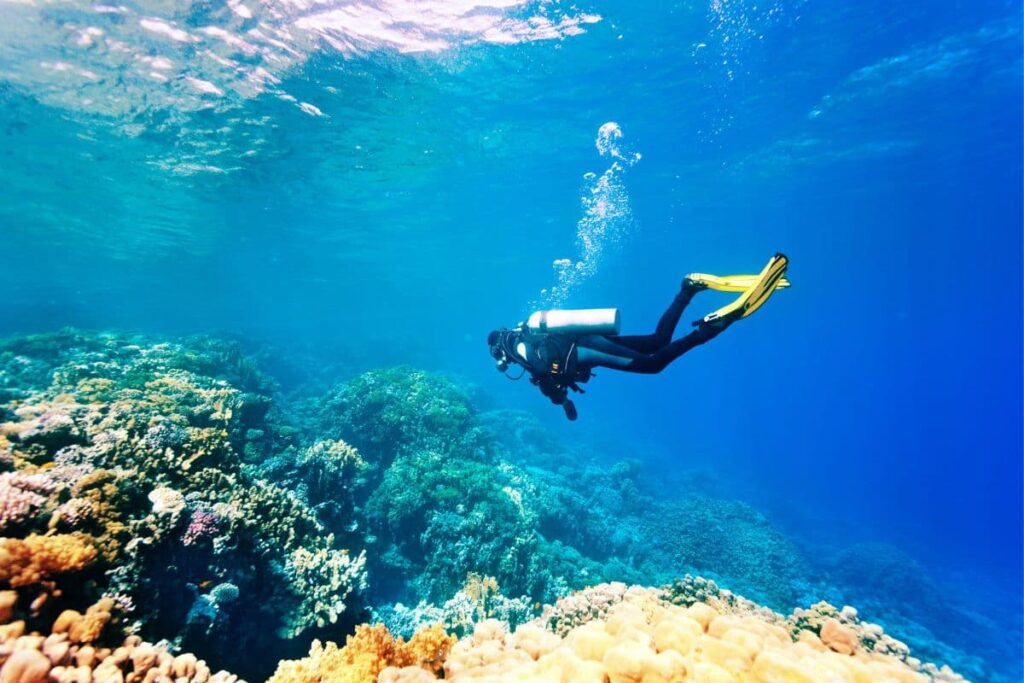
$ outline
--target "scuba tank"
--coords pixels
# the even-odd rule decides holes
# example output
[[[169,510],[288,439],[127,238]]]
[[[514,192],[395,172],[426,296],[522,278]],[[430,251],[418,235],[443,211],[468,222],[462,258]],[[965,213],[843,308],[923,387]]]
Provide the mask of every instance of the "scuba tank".
[[[602,309],[551,310],[534,312],[528,319],[525,326],[530,332],[538,334],[549,333],[554,333],[578,336],[593,334],[602,335],[615,335],[619,333],[620,323],[619,312],[617,308],[604,308]]]

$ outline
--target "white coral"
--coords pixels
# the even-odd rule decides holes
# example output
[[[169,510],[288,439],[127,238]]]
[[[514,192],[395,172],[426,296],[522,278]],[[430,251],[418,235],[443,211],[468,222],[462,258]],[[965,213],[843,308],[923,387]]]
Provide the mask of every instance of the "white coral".
[[[149,493],[148,498],[153,506],[152,511],[158,515],[178,515],[184,508],[186,503],[183,495],[175,489],[161,486],[155,489]]]
[[[365,551],[354,557],[346,550],[336,550],[331,547],[333,536],[328,536],[326,546],[311,550],[301,546],[290,554],[285,565],[285,573],[293,591],[304,599],[296,610],[287,620],[286,625],[281,631],[282,636],[288,638],[296,636],[310,626],[322,627],[329,623],[335,623],[346,607],[345,601],[353,591],[365,589],[367,580],[365,565],[366,560]]]

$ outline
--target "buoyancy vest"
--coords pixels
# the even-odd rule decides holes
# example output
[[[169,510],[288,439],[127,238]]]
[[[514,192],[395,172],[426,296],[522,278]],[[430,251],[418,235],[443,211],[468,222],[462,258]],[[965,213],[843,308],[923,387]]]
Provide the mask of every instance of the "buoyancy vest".
[[[551,375],[562,384],[561,380],[571,383],[575,381],[576,369],[576,340],[570,336],[555,334],[524,334],[520,340],[525,347],[525,355],[520,352],[521,347],[517,348],[517,355],[521,356],[528,370],[534,375]]]

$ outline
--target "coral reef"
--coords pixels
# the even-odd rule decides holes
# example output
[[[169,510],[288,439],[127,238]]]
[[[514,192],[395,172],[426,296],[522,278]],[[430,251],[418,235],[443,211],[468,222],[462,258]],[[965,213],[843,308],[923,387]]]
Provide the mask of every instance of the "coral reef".
[[[563,597],[552,605],[546,605],[537,619],[537,623],[561,637],[565,637],[571,630],[595,620],[604,619],[613,607],[628,599],[639,601],[647,599],[657,599],[661,596],[656,590],[637,586],[629,586],[620,582],[612,582],[593,586]]]
[[[8,403],[0,430],[0,529],[8,538],[0,542],[0,583],[12,587],[59,581],[60,574],[90,566],[92,582],[79,582],[63,599],[78,609],[104,594],[114,596],[128,615],[126,629],[180,642],[230,660],[240,646],[257,647],[323,624],[334,624],[366,584],[365,558],[352,535],[334,535],[328,525],[353,522],[351,505],[321,516],[303,492],[275,482],[259,465],[275,454],[298,452],[321,499],[329,487],[350,482],[361,465],[359,453],[339,442],[314,443],[305,448],[280,422],[268,394],[274,387],[232,344],[208,339],[176,344],[156,342],[140,337],[94,336],[66,333],[0,342],[0,362],[24,368],[14,379],[4,378]],[[204,599],[204,588],[229,582],[246,600]],[[270,622],[278,627],[253,629],[248,624]]]
[[[455,643],[437,627],[418,633],[406,647],[383,626],[360,626],[344,648],[315,643],[307,659],[282,663],[270,683],[414,683],[442,679],[486,683],[521,681],[579,683],[671,683],[689,681],[705,683],[818,683],[822,681],[874,681],[890,683],[963,683],[963,679],[949,669],[924,664],[912,658],[877,627],[859,624],[846,609],[845,623],[826,615],[830,607],[822,605],[788,619],[739,596],[724,595],[708,581],[689,577],[672,588],[662,590],[615,584],[598,585],[544,608],[541,618],[510,631],[500,620],[485,620],[476,624],[474,632]],[[409,663],[403,649],[412,646],[425,633],[429,635],[431,659]],[[699,591],[732,611],[724,613],[693,595]]]
[[[0,682],[41,677],[60,683],[158,683],[162,676],[205,683],[213,676],[187,659],[180,675],[169,652],[182,647],[253,680],[267,676],[281,657],[297,658],[316,637],[308,658],[280,663],[275,683],[476,679],[655,681],[686,680],[827,680],[927,680],[958,680],[950,671],[922,664],[910,652],[976,672],[977,680],[995,680],[986,668],[945,643],[990,641],[991,625],[978,620],[938,626],[943,642],[916,619],[941,620],[950,600],[905,556],[855,548],[816,566],[759,512],[742,502],[709,496],[697,476],[679,494],[646,480],[639,454],[586,452],[560,443],[524,412],[478,412],[465,389],[444,376],[405,367],[369,371],[336,386],[319,398],[299,390],[285,396],[238,343],[200,337],[169,343],[140,336],[64,333],[0,340],[0,613],[9,642],[48,659],[19,654]],[[886,628],[818,600],[844,604],[850,598]],[[64,642],[71,657],[55,662],[41,643]],[[923,599],[906,608],[893,603],[920,588]],[[91,651],[89,679],[76,657]],[[378,623],[352,629],[370,613]],[[814,605],[785,616],[795,604]],[[166,642],[155,650],[141,639]]]
[[[442,625],[447,632],[461,636],[471,633],[476,624],[489,619],[496,619],[509,626],[514,627],[533,618],[536,607],[526,598],[510,598],[501,594],[496,578],[470,573],[462,589],[438,607],[423,600],[414,607],[407,607],[400,603],[373,610],[374,620],[384,625],[393,633],[403,636],[410,635],[425,627],[436,624]]]
[[[795,602],[794,583],[805,574],[797,548],[774,528],[763,515],[744,503],[738,501],[691,497],[680,500],[655,503],[655,514],[645,515],[642,520],[643,536],[649,543],[645,558],[645,575],[665,579],[686,571],[715,574],[729,579],[731,584],[781,610]]]
[[[465,449],[477,441],[478,432],[473,409],[466,394],[442,376],[406,367],[368,371],[341,385],[320,402],[320,419],[319,432],[325,437],[345,439],[357,447],[375,467],[386,467],[395,455],[412,450],[428,450],[443,454]]]
[[[373,428],[361,439],[371,451],[387,440],[379,425],[392,424],[386,438],[402,437],[384,470],[372,478],[365,508],[368,527],[379,547],[369,564],[377,586],[375,597],[440,603],[458,591],[467,571],[495,577],[507,594],[547,603],[572,590],[603,581],[668,581],[686,571],[711,572],[780,608],[794,603],[794,585],[804,569],[798,551],[757,512],[743,503],[694,496],[674,501],[658,500],[640,490],[640,462],[625,458],[609,467],[556,451],[549,467],[539,467],[537,455],[522,456],[511,449],[549,447],[524,416],[513,414],[513,434],[499,434],[469,411],[461,394],[449,382],[417,372],[394,370],[386,378],[418,398],[406,403],[380,388],[385,373],[371,373],[359,377],[334,394],[333,404],[344,406],[335,433],[361,432],[354,415]],[[427,386],[443,398],[429,404],[436,414],[453,415],[448,437],[424,436],[420,403]]]
[[[501,472],[488,463],[464,457],[455,458],[428,451],[400,455],[387,470],[380,485],[369,499],[367,509],[370,528],[375,531],[384,547],[381,562],[397,569],[411,565],[416,577],[412,583],[418,596],[430,600],[443,599],[456,591],[469,571],[495,576],[500,583],[519,593],[528,591],[528,561],[538,541],[535,527],[512,495],[505,490],[510,482]]]
[[[103,631],[111,619],[112,600],[106,599],[92,606],[83,614],[70,610],[60,613],[48,631],[29,630],[25,620],[10,621],[17,594],[12,591],[0,592],[0,604],[6,605],[0,625],[0,682],[9,683],[109,683],[174,681],[178,683],[245,683],[224,670],[212,673],[206,662],[189,653],[174,655],[164,646],[144,642],[137,636],[129,636],[115,645],[102,642]]]

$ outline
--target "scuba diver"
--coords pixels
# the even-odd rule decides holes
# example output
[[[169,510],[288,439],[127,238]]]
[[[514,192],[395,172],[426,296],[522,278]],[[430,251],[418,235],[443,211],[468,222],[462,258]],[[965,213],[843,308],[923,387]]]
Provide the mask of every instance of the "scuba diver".
[[[788,287],[790,282],[784,278],[788,263],[787,257],[778,252],[758,275],[721,276],[693,273],[684,277],[679,291],[660,319],[653,334],[620,336],[618,309],[551,310],[534,312],[527,321],[511,329],[504,328],[488,333],[488,346],[499,370],[516,381],[529,372],[531,382],[555,404],[562,406],[569,421],[577,418],[576,406],[568,397],[569,390],[585,393],[580,386],[593,378],[593,368],[601,367],[633,373],[656,374],[689,350],[714,338],[733,323],[750,315],[763,305],[777,289]],[[696,293],[705,289],[742,293],[733,302],[693,322],[694,331],[673,341],[672,336],[684,310]],[[521,366],[523,372],[515,378],[507,374],[511,365]]]

